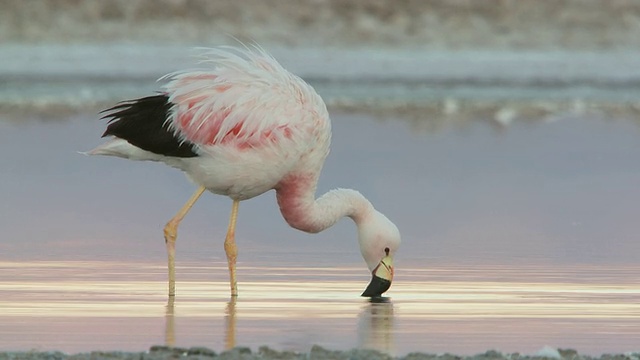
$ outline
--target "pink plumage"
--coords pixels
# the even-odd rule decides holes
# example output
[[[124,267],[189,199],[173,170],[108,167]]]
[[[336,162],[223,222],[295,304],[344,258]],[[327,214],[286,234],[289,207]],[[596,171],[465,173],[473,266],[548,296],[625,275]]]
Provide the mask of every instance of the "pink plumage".
[[[308,125],[313,124],[315,128],[329,125],[327,110],[322,100],[312,88],[298,77],[285,70],[277,61],[262,50],[237,52],[232,50],[215,49],[207,51],[203,63],[212,66],[208,70],[176,72],[165,77],[169,81],[164,88],[174,106],[169,126],[181,137],[196,144],[206,146],[223,144],[237,147],[241,149],[271,146],[283,137],[290,139],[295,131],[314,131]]]
[[[161,95],[138,99],[115,106],[106,112],[111,121],[104,135],[113,139],[88,153],[94,155],[109,155],[138,160],[160,161],[182,170],[200,187],[186,205],[165,227],[165,238],[169,255],[170,295],[174,293],[173,264],[176,230],[179,222],[205,190],[232,198],[234,202],[225,248],[229,261],[232,295],[238,295],[235,283],[235,222],[239,201],[252,198],[270,190],[276,190],[278,203],[285,221],[294,228],[313,233],[326,229],[345,216],[353,219],[357,226],[360,249],[370,270],[378,269],[382,259],[389,263],[400,242],[400,235],[395,225],[373,207],[371,203],[357,191],[346,189],[333,190],[316,199],[315,192],[319,175],[328,152],[331,138],[331,126],[326,106],[314,89],[300,78],[284,69],[273,57],[260,48],[237,48],[221,47],[205,51],[202,62],[203,68],[172,73],[161,79],[166,81]],[[378,296],[390,286],[389,278],[386,285],[370,285],[365,296]]]

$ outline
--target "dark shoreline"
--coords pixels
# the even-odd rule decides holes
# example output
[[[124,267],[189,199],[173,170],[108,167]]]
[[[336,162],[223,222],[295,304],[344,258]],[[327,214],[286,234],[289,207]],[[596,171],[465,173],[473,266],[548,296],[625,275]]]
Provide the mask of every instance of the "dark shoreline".
[[[0,352],[0,360],[100,360],[104,359],[119,360],[158,360],[175,359],[196,360],[219,359],[262,359],[267,360],[298,359],[302,360],[325,359],[345,360],[349,359],[358,360],[362,359],[411,360],[532,360],[552,359],[573,360],[640,360],[640,353],[606,354],[599,356],[582,355],[571,349],[555,349],[546,348],[536,355],[522,355],[518,353],[506,354],[491,350],[481,354],[466,356],[452,354],[410,353],[405,356],[396,357],[373,350],[363,349],[355,349],[344,351],[329,350],[315,344],[308,353],[275,350],[263,345],[256,352],[246,347],[239,347],[219,353],[206,347],[197,347],[187,348],[160,346],[153,346],[146,352],[98,351],[84,353],[68,354],[57,351]]]

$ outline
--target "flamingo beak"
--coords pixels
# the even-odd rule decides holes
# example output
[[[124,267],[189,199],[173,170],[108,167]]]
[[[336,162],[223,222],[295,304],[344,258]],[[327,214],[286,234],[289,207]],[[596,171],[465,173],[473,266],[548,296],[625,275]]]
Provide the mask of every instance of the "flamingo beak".
[[[371,281],[361,296],[366,297],[373,297],[371,298],[379,297],[390,288],[394,273],[393,266],[393,258],[387,254],[380,262],[372,272],[372,279]]]

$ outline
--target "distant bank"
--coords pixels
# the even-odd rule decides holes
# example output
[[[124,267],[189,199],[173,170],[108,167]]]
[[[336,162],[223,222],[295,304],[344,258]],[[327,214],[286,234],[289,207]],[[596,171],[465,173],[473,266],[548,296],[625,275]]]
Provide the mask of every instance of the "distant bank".
[[[562,0],[552,1],[526,0],[450,0],[392,1],[351,0],[251,1],[223,0],[133,0],[129,1],[73,0],[5,0],[0,15],[0,113],[59,113],[96,110],[127,97],[141,96],[157,90],[156,79],[163,74],[192,65],[188,48],[206,46],[255,41],[267,48],[289,69],[311,83],[332,109],[401,114],[412,116],[448,117],[484,113],[502,124],[520,116],[542,116],[569,111],[616,111],[636,117],[640,109],[640,10],[639,1]]]
[[[0,15],[0,43],[20,42],[33,43],[68,43],[149,42],[159,44],[215,44],[231,41],[231,36],[246,41],[252,39],[267,45],[335,47],[380,47],[455,50],[459,49],[546,50],[614,50],[640,48],[640,2],[627,0],[557,0],[551,1],[529,0],[408,0],[386,1],[358,0],[302,0],[296,1],[274,0],[250,1],[226,0],[132,0],[126,1],[78,0],[3,0]]]

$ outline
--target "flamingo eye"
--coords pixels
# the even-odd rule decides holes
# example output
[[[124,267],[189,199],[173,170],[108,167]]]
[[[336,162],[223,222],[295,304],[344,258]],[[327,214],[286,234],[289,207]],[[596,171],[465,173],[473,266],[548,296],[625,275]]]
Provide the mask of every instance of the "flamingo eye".
[[[390,250],[387,246],[384,250],[387,256],[388,254],[389,256],[389,252]]]

